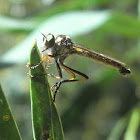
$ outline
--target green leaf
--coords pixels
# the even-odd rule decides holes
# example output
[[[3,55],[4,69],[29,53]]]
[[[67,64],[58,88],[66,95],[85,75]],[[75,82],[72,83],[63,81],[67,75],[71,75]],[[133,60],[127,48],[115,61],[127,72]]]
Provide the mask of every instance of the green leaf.
[[[30,48],[32,44],[30,43],[35,39],[33,38],[37,38],[39,46],[41,46],[42,42],[42,38],[43,38],[40,32],[43,32],[44,34],[51,33],[55,35],[62,34],[68,35],[70,36],[74,36],[82,34],[85,34],[93,30],[95,30],[101,26],[107,21],[110,19],[110,12],[108,11],[73,11],[75,12],[70,12],[59,14],[57,14],[47,19],[31,33],[28,35],[26,39],[22,41],[17,45],[2,56],[1,59],[3,62],[14,63],[24,63],[26,62],[29,55]],[[68,30],[68,28],[70,29],[72,30]],[[86,20],[86,25],[85,23]]]
[[[109,33],[116,34],[129,38],[139,38],[140,36],[140,31],[136,29],[138,29],[140,25],[140,24],[139,20],[135,17],[131,15],[122,13],[113,13],[110,19],[111,20],[108,20],[103,26],[102,25],[100,29],[102,29],[105,33]]]
[[[32,117],[33,131],[34,139],[37,140],[43,139],[56,140],[63,140],[64,138],[63,131],[59,115],[58,114],[54,103],[52,97],[49,84],[46,76],[39,76],[37,77],[31,78],[31,83],[30,81],[31,89],[30,91],[31,95],[31,99]],[[30,65],[34,65],[38,64],[41,60],[41,59],[38,48],[37,47],[36,40],[31,51],[30,58]],[[43,63],[40,66],[35,69],[30,70],[30,74],[33,75],[39,75],[47,72],[45,70]]]
[[[9,105],[8,104],[7,100],[1,87],[1,84],[0,86],[0,140],[21,140],[21,135],[20,137],[19,131],[17,127],[16,123],[14,119]]]
[[[112,130],[107,140],[119,140],[123,133],[126,128],[126,130],[124,134],[124,140],[137,140],[137,134],[139,127],[140,119],[140,115],[139,106],[137,106],[130,112],[129,112],[125,115],[118,121],[116,125]]]
[[[107,140],[120,140],[120,138],[122,134],[125,129],[128,122],[129,114],[126,114],[125,116],[120,119],[112,130]]]
[[[7,32],[12,31],[21,31],[25,32],[26,31],[30,31],[34,29],[37,25],[38,24],[34,21],[32,21],[28,20],[28,21],[24,19],[25,20],[21,20],[7,17],[1,16],[0,17],[0,30],[3,31],[9,31]]]
[[[130,117],[130,122],[129,120],[128,126],[126,130],[124,140],[137,140],[137,135],[139,127],[140,121],[140,112],[138,107],[137,107],[133,109]]]

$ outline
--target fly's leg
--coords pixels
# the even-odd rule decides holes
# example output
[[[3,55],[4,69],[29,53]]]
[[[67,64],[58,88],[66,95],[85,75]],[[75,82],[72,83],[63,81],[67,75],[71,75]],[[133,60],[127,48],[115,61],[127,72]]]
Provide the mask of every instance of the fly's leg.
[[[56,63],[56,65],[59,76],[54,76],[53,74],[43,73],[45,74],[35,75],[31,75],[28,73],[27,73],[29,77],[34,78],[47,75],[47,76],[52,77],[57,79],[61,79],[62,77],[62,73],[59,65],[57,61],[55,61]],[[48,59],[47,64],[48,66],[49,61]]]
[[[45,48],[44,50],[45,46],[43,46],[42,53],[42,59],[44,58],[44,54]],[[47,60],[47,63],[45,64],[45,68],[49,66],[48,65],[50,61],[51,60]]]
[[[26,66],[30,68],[31,69],[35,69],[47,59],[45,58],[53,58],[53,56],[51,55],[45,55],[42,60],[43,61],[40,61],[37,65],[33,66],[31,66],[28,62]],[[48,61],[48,63],[49,63],[49,62]]]
[[[70,70],[67,68],[62,66],[62,68],[66,70],[72,77],[70,80],[73,80],[75,78],[75,74]],[[51,89],[51,90],[55,90],[53,89],[56,88],[59,86],[59,82],[58,82],[52,86]],[[59,67],[57,68],[58,72],[59,73],[62,73],[60,67],[58,63],[59,62],[56,63]],[[61,78],[62,78],[62,74],[61,74]]]
[[[48,68],[48,66],[50,62],[50,60],[47,60],[47,62],[45,66],[45,68]]]
[[[55,88],[56,86],[56,89],[54,93],[53,101],[55,101],[55,99],[57,92],[62,84],[67,82],[71,82],[84,81],[88,79],[89,79],[88,76],[83,73],[82,73],[67,66],[62,63],[59,64],[63,67],[61,68],[65,69],[72,77],[73,78],[66,80],[61,80],[59,83],[58,81],[55,85],[54,84],[52,88]],[[75,73],[85,78],[82,79],[75,79],[75,74],[73,73]]]
[[[65,68],[66,72],[67,72],[73,77],[71,78],[66,80],[62,80],[59,82],[58,82],[51,87],[51,90],[55,90],[53,89],[56,88],[53,96],[53,101],[55,101],[55,98],[58,91],[60,87],[63,83],[69,82],[84,81],[88,79],[89,79],[88,76],[83,73],[80,72],[69,67],[65,65],[61,62],[59,64],[56,60],[55,63],[56,61],[56,65],[59,76],[55,76],[51,74],[46,74],[48,73],[34,76],[30,75],[29,75],[32,79],[34,77],[45,76],[46,75],[57,79],[61,79],[62,78],[62,74],[60,66],[61,65],[64,70]],[[75,77],[75,73],[85,78],[82,79],[75,79],[76,75]],[[42,61],[43,63],[47,57],[46,58],[44,57]]]
[[[58,79],[61,79],[62,78],[62,74],[61,69],[57,61],[54,62],[56,62],[56,66],[59,76],[55,76],[51,74],[47,74],[47,73],[33,76],[33,75],[28,74],[28,76],[31,76],[29,77],[34,78],[47,75],[48,76]],[[55,84],[55,85],[51,87],[51,91],[52,90],[56,87],[58,87],[56,85],[58,84]],[[53,97],[53,101],[55,101],[55,96],[56,92]],[[48,63],[49,63],[49,62],[48,61]],[[58,90],[58,89],[57,88],[57,90]]]

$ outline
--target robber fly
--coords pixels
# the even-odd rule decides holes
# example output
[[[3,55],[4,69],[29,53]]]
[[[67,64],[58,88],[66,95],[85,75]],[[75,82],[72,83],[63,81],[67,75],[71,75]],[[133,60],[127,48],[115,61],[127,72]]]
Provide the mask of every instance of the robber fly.
[[[64,60],[69,56],[74,54],[84,56],[96,61],[97,61],[106,65],[108,65],[116,69],[120,72],[121,75],[126,75],[130,74],[130,70],[125,68],[125,63],[121,62],[120,61],[103,54],[96,52],[90,49],[76,43],[71,40],[71,38],[65,35],[58,35],[55,37],[51,34],[50,33],[46,35],[42,34],[43,36],[43,48],[42,53],[43,51],[43,56],[42,60],[39,64],[34,66],[30,66],[30,69],[34,69],[37,67],[47,59],[45,58],[54,58],[59,76],[55,76],[51,74],[42,74],[41,76],[45,75],[58,79],[62,79],[62,76],[61,67],[72,76],[72,78],[64,80],[62,80],[58,82],[51,87],[52,91],[55,88],[53,99],[55,102],[55,97],[58,90],[63,83],[69,82],[84,81],[88,79],[89,79],[87,75],[69,67],[64,64]],[[84,78],[78,79],[76,79],[76,75],[74,74],[77,74]],[[50,53],[44,56],[44,52],[48,50],[50,50]],[[48,64],[50,60],[48,60],[47,62],[47,66]],[[36,76],[32,76],[30,77],[34,77]]]

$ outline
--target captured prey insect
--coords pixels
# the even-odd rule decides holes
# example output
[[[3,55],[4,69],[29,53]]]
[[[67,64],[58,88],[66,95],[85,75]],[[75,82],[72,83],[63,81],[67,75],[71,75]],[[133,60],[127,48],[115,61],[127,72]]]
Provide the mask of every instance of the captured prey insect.
[[[45,75],[58,79],[62,79],[62,76],[61,67],[73,77],[69,79],[62,80],[53,85],[51,89],[53,90],[55,87],[55,90],[53,99],[55,102],[55,97],[58,90],[63,83],[69,82],[84,81],[88,79],[88,76],[83,73],[80,72],[65,65],[64,62],[65,58],[66,58],[69,56],[74,54],[84,56],[96,61],[97,61],[106,65],[108,65],[116,69],[120,72],[121,75],[127,75],[131,73],[130,70],[125,68],[125,64],[122,62],[120,62],[120,61],[103,54],[99,53],[87,48],[72,41],[71,38],[65,35],[58,35],[55,37],[51,34],[50,33],[46,35],[42,34],[43,36],[43,48],[42,53],[43,51],[43,57],[41,62],[37,65],[33,66],[29,66],[31,70],[36,68],[48,58],[54,58],[59,76],[55,76],[51,74],[43,74],[39,76],[43,76]],[[48,50],[52,51],[51,52],[51,53],[44,56],[44,52]],[[77,74],[84,78],[81,79],[76,79],[76,75],[74,74]],[[29,75],[32,77],[36,77],[37,76]],[[47,62],[48,65],[49,61],[49,59]]]

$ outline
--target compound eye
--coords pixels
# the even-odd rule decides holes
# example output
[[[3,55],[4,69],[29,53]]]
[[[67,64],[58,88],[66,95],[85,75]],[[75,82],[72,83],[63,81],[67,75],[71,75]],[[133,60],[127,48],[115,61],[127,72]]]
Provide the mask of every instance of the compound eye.
[[[50,48],[54,46],[55,44],[55,39],[53,35],[52,34],[48,34],[48,35],[45,36],[47,37],[43,37],[43,41],[45,46],[48,48]]]

